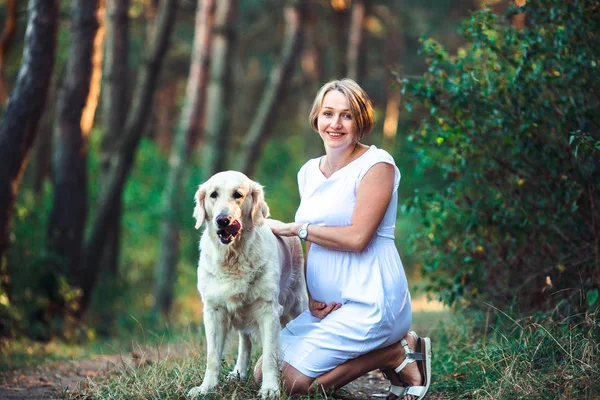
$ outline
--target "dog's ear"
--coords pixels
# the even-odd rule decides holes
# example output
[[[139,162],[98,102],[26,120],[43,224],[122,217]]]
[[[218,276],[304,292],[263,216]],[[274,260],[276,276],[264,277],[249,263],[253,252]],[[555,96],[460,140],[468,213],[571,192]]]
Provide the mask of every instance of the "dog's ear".
[[[253,201],[252,214],[252,222],[254,226],[260,226],[264,224],[264,219],[269,217],[270,213],[269,208],[264,199],[264,193],[263,188],[259,183],[253,182],[251,186],[251,193]]]
[[[196,220],[195,228],[198,229],[202,226],[205,218],[205,212],[204,203],[206,192],[206,188],[202,184],[194,195],[195,201],[195,207],[193,212],[193,216]]]

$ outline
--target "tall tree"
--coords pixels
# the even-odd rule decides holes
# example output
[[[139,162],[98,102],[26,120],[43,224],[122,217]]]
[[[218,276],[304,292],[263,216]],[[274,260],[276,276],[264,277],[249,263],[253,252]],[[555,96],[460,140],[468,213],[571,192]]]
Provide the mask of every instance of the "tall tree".
[[[169,162],[170,167],[165,190],[163,196],[163,206],[160,236],[160,249],[158,262],[156,267],[154,292],[155,302],[155,309],[167,316],[171,308],[173,299],[173,290],[176,267],[179,256],[179,230],[177,219],[181,209],[181,186],[189,153],[187,146],[192,135],[203,130],[206,93],[206,83],[208,76],[208,64],[212,34],[212,21],[214,9],[214,0],[198,0],[193,48],[191,56],[191,63],[185,98],[176,132]]]
[[[380,17],[385,23],[386,35],[386,39],[384,57],[384,62],[387,68],[394,69],[402,62],[405,55],[405,47],[402,20],[398,16],[400,12],[401,4],[395,3],[396,7],[391,9],[383,5],[374,8],[374,13]],[[395,145],[400,115],[400,101],[401,99],[399,87],[386,81],[385,86],[387,96],[384,121],[383,126],[383,135],[382,146],[391,152]]]
[[[4,72],[4,69],[6,57],[12,45],[17,24],[17,13],[16,0],[6,0],[6,20],[4,25],[4,29],[0,37],[0,103],[5,105],[8,95],[8,90],[6,86],[6,80]]]
[[[104,41],[106,34],[105,20],[106,12],[106,0],[98,0],[97,15],[98,28],[95,36],[93,40],[92,61],[92,70],[90,78],[90,86],[88,96],[82,113],[81,124],[81,128],[83,132],[89,132],[94,124],[97,109],[99,104],[103,70]]]
[[[366,12],[365,0],[357,0],[353,2],[351,13],[348,43],[346,54],[347,57],[346,64],[347,71],[346,76],[355,80],[359,80],[360,65],[362,50],[364,27],[363,29]]]
[[[117,161],[117,145],[123,131],[130,97],[128,76],[129,72],[128,60],[129,56],[129,20],[128,13],[130,0],[107,0],[106,35],[105,57],[102,90],[103,116],[104,126],[100,152],[100,184],[104,191],[108,183],[108,178],[111,164]],[[120,196],[116,201],[113,213],[109,217],[108,237],[102,255],[102,265],[106,266],[108,271],[115,275],[118,269],[120,252],[122,199]]]
[[[348,24],[348,17],[351,0],[332,0],[331,5],[333,12],[333,49],[330,53],[333,57],[332,61],[334,66],[333,73],[334,77],[339,78],[343,77],[346,72],[346,57],[344,56],[347,46],[348,36],[347,32]]]
[[[47,93],[54,65],[59,2],[58,0],[29,0],[28,17],[22,62],[15,87],[9,99],[3,123],[0,129],[0,158],[3,164],[0,170],[0,265],[0,278],[4,289],[10,294],[10,273],[3,257],[9,245],[9,231],[14,203],[28,155],[36,134],[38,124],[45,105]]]
[[[216,5],[209,77],[209,82],[207,90],[206,129],[206,139],[203,154],[203,176],[207,178],[225,168],[226,162],[228,132],[227,131],[228,108],[230,92],[231,68],[230,56],[235,33],[234,28],[234,21],[236,1],[228,0],[219,0]]]
[[[286,30],[284,35],[280,60],[273,67],[256,113],[248,132],[243,141],[238,169],[250,176],[254,173],[263,147],[272,130],[277,105],[280,101],[285,89],[285,83],[290,80],[301,53],[303,25],[306,9],[304,0],[294,0],[288,2],[284,10],[284,16],[286,23]]]
[[[58,112],[55,130],[55,138],[52,168],[53,194],[53,203],[48,230],[48,243],[53,252],[64,260],[76,284],[80,284],[80,266],[84,229],[87,216],[87,158],[88,132],[82,129],[82,119],[89,95],[92,73],[92,60],[94,52],[94,42],[99,25],[97,18],[98,0],[73,0],[71,11],[71,42],[67,64],[58,94]]]
[[[85,247],[85,259],[82,284],[83,293],[81,301],[81,313],[85,312],[100,271],[102,253],[109,233],[110,219],[119,203],[122,196],[123,189],[132,166],[138,145],[146,126],[160,70],[167,51],[176,14],[177,0],[165,0],[160,3],[157,15],[158,23],[153,33],[152,46],[146,55],[144,64],[138,76],[135,93],[126,120],[124,131],[120,138],[118,149],[110,166],[106,188],[102,191],[98,203],[97,211],[92,224],[90,234]]]
[[[307,114],[310,109],[312,100],[319,86],[323,83],[325,68],[324,58],[326,45],[322,42],[321,33],[317,26],[318,18],[315,2],[307,2],[307,6],[305,22],[303,27],[304,37],[301,56],[302,76],[302,94],[299,99],[299,104],[296,110],[296,118],[298,122],[308,133],[312,133],[312,129],[307,122]],[[317,151],[321,151],[322,146],[313,140],[306,140],[304,143],[303,153],[307,159],[315,155]]]

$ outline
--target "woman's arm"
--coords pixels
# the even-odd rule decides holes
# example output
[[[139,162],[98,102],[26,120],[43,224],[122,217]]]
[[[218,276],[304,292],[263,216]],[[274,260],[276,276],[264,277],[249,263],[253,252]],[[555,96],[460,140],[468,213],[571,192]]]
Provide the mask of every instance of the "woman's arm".
[[[306,240],[328,248],[339,250],[360,252],[369,244],[384,216],[393,193],[394,177],[395,172],[394,166],[388,163],[381,162],[371,167],[358,186],[356,202],[350,226],[324,226],[308,225],[308,235]],[[275,223],[270,225],[274,233],[283,236],[292,236],[297,235],[302,223]],[[340,203],[340,207],[346,206]]]

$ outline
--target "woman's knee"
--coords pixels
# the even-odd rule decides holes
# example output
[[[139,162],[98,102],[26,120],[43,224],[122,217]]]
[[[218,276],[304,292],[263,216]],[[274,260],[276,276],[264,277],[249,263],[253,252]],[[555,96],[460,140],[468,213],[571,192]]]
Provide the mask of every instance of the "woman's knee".
[[[259,358],[255,366],[253,371],[253,375],[255,383],[260,384],[262,381],[262,358],[263,357]]]

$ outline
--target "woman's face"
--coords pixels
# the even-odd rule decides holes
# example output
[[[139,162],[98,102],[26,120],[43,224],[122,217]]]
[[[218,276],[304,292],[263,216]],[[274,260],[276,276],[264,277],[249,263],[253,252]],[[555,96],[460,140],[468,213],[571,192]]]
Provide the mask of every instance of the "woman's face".
[[[350,146],[354,147],[358,139],[356,133],[356,124],[350,110],[349,104],[344,94],[336,90],[331,90],[324,96],[321,109],[318,115],[317,125],[319,134],[324,142],[326,147],[339,149]]]

